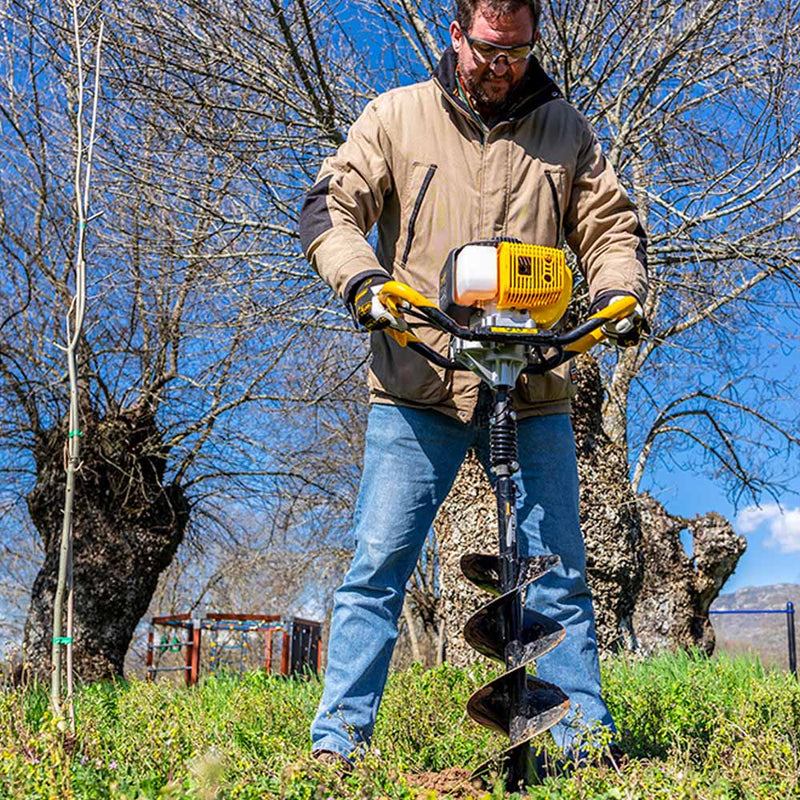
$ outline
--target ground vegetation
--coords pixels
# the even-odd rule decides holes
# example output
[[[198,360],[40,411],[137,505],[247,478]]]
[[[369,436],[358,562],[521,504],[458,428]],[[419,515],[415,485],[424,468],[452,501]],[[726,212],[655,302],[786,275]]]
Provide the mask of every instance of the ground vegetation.
[[[482,666],[467,671],[446,665],[427,672],[419,666],[392,674],[380,715],[373,748],[351,777],[342,778],[307,757],[307,730],[322,688],[317,680],[287,680],[254,672],[239,680],[234,676],[209,678],[192,691],[164,682],[99,683],[82,688],[76,697],[79,722],[77,739],[64,738],[54,727],[48,711],[46,691],[33,687],[0,692],[0,798],[105,800],[263,798],[307,800],[311,798],[417,800],[519,800],[496,784],[481,792],[469,786],[467,768],[503,747],[498,736],[471,722],[462,711],[468,694],[487,674]],[[792,676],[743,659],[708,658],[696,652],[665,655],[649,661],[610,660],[603,665],[607,698],[622,732],[620,741],[630,760],[619,774],[609,768],[587,768],[567,777],[554,777],[531,789],[529,797],[538,800],[693,798],[700,800],[746,797],[755,800],[800,797],[797,730],[800,726],[800,687]]]

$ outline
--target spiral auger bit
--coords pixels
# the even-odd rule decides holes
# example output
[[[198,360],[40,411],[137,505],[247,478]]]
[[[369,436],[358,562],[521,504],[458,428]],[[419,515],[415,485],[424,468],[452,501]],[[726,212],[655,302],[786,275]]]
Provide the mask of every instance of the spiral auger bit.
[[[564,717],[570,706],[569,698],[557,686],[529,675],[525,667],[559,644],[565,636],[565,630],[558,622],[525,606],[526,587],[559,564],[559,556],[519,557],[516,533],[516,488],[512,477],[517,468],[517,426],[506,388],[494,392],[494,408],[490,423],[490,458],[496,481],[499,545],[499,555],[473,553],[465,554],[461,560],[462,571],[471,582],[495,597],[468,619],[464,631],[467,642],[482,654],[503,663],[506,671],[474,692],[468,701],[467,712],[479,724],[499,731],[509,737],[511,745],[496,757],[481,764],[472,774],[472,779],[482,779],[497,768],[506,775],[508,790],[518,790],[533,780],[529,743],[536,736],[546,731]]]

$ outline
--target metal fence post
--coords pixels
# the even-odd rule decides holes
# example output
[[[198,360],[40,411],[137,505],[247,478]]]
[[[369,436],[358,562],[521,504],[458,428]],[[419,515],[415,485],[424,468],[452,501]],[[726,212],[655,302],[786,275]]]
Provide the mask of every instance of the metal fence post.
[[[789,670],[794,674],[796,679],[798,676],[797,663],[796,644],[795,617],[794,604],[789,600],[786,605],[787,623],[788,655],[789,653]]]
[[[154,663],[154,626],[151,620],[148,632],[146,656],[146,680],[151,681],[155,678],[155,672],[152,668]]]

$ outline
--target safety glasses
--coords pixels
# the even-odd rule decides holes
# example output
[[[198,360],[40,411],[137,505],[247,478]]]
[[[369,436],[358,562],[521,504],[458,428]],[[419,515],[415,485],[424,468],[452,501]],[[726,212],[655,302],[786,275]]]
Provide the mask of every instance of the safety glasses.
[[[528,58],[532,53],[535,42],[533,41],[523,44],[507,46],[495,44],[479,39],[470,37],[462,28],[462,34],[475,54],[481,61],[492,63],[499,57],[505,57],[509,64],[513,64]]]

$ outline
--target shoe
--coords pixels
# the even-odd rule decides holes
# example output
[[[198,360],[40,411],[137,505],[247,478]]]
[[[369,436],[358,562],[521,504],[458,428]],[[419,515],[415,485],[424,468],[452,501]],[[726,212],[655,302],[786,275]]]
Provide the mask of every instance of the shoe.
[[[313,759],[324,766],[332,768],[336,770],[341,778],[352,773],[354,768],[353,763],[343,755],[334,751],[321,749],[313,751],[311,755]]]

